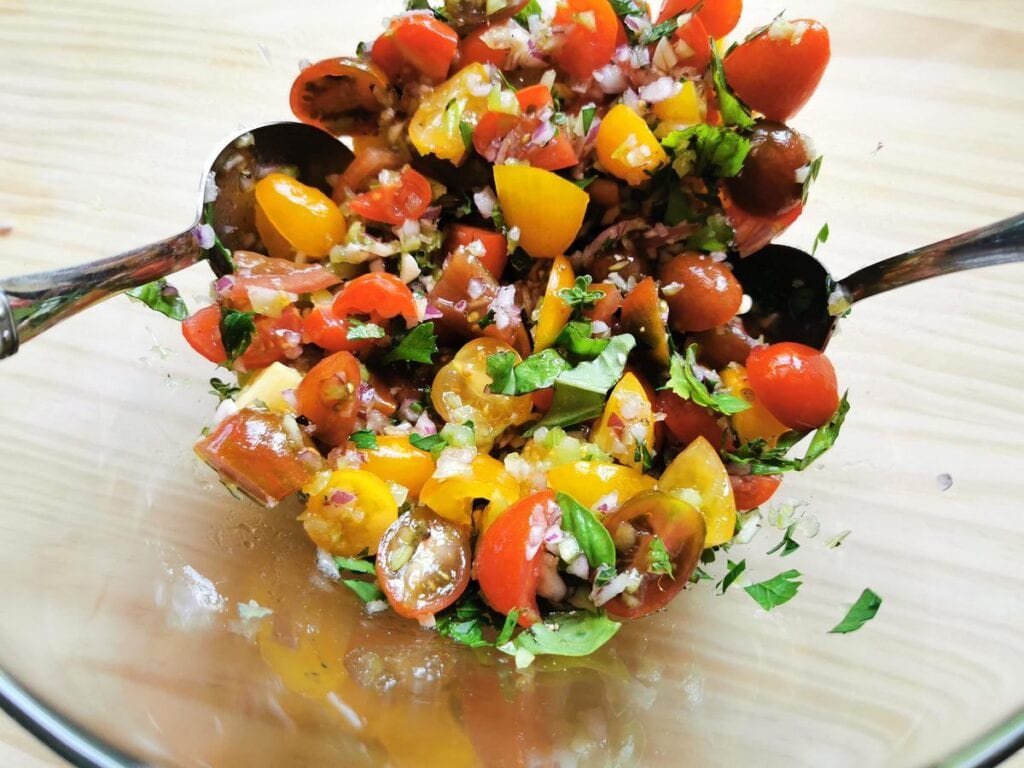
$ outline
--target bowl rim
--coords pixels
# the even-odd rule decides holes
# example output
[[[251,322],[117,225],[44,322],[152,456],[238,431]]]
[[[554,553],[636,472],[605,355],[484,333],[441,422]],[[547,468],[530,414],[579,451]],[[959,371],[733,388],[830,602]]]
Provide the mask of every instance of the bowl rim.
[[[145,768],[147,764],[114,747],[75,723],[26,688],[0,667],[0,708],[43,744],[71,764],[80,768]],[[1024,706],[995,726],[942,759],[929,764],[928,768],[995,768],[1024,747]]]

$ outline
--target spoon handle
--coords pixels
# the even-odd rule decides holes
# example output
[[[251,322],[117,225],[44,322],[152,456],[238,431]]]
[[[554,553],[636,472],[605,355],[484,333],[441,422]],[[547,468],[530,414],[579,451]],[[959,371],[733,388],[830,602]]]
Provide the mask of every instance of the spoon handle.
[[[124,290],[142,285],[191,265],[198,260],[202,250],[197,237],[191,229],[165,240],[105,259],[53,271],[0,279],[0,359],[14,354],[19,346],[44,330],[89,306]]]
[[[987,266],[1024,261],[1024,213],[946,240],[922,247],[863,268],[842,280],[841,284],[853,302],[924,279]]]

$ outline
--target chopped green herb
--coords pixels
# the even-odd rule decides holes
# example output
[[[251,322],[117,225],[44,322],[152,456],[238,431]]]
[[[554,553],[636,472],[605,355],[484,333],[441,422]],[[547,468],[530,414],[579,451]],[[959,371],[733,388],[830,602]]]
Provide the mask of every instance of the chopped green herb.
[[[592,569],[603,565],[614,569],[616,554],[614,543],[608,530],[598,519],[593,511],[581,504],[568,494],[560,492],[556,494],[556,500],[562,511],[561,528],[572,534],[579,544]]]
[[[473,141],[474,125],[470,122],[463,119],[459,124],[459,130],[465,149],[469,150],[473,149]]]
[[[515,649],[511,649],[514,656],[516,651],[525,651],[533,656],[546,654],[575,657],[587,656],[596,651],[613,637],[622,625],[602,615],[584,611],[574,611],[568,613],[552,614],[543,622],[539,622],[519,634],[512,644]]]
[[[646,12],[636,3],[636,0],[609,0],[615,12],[619,17],[632,16],[645,16]]]
[[[656,574],[663,574],[667,575],[674,580],[674,571],[672,563],[664,543],[660,537],[654,536],[650,542],[649,551],[650,564],[649,562],[648,572]]]
[[[432,363],[434,354],[438,351],[436,335],[434,329],[434,324],[431,320],[417,325],[386,355],[385,360],[389,362],[400,361],[416,362],[426,364]]]
[[[376,449],[378,446],[376,433],[368,429],[356,430],[351,434],[350,439],[357,449],[366,450]]]
[[[855,603],[851,607],[842,621],[832,629],[829,633],[849,633],[858,630],[867,622],[874,618],[878,611],[883,599],[871,590],[866,588]]]
[[[802,575],[796,570],[788,570],[766,581],[750,585],[743,588],[764,610],[768,611],[791,600],[796,594],[802,582],[796,580]]]
[[[385,334],[385,330],[379,325],[369,322],[365,322],[353,317],[349,317],[346,335],[347,340],[356,340],[377,339],[384,338]]]
[[[750,141],[732,128],[702,124],[682,130],[671,131],[661,143],[665,148],[673,151],[679,162],[672,164],[680,177],[688,175],[713,176],[719,178],[731,178],[739,174],[751,147]]]
[[[751,407],[750,403],[725,391],[710,392],[705,383],[695,374],[697,344],[690,344],[687,348],[684,357],[674,352],[670,365],[670,375],[667,383],[661,388],[670,390],[684,400],[691,400],[696,404],[726,415],[731,415],[745,411]]]
[[[712,39],[711,44],[711,52],[712,56],[711,69],[720,112],[723,122],[727,125],[734,125],[744,128],[751,128],[756,124],[749,110],[736,96],[728,86],[721,57],[718,52],[716,43]]]
[[[371,582],[353,579],[348,579],[341,582],[343,584],[356,594],[363,603],[367,603],[384,599],[384,595],[375,582]]]
[[[725,576],[718,584],[721,588],[721,594],[724,594],[728,589],[745,570],[746,566],[745,558],[734,564],[731,560],[727,560],[727,564],[728,570]]]
[[[440,452],[443,448],[447,446],[447,441],[442,436],[438,434],[427,436],[422,436],[416,433],[410,433],[410,443],[416,448],[436,454]]]
[[[781,556],[784,557],[797,550],[801,546],[792,538],[792,534],[796,526],[796,522],[786,527],[783,538],[779,543],[766,553],[769,555],[773,554],[781,549],[782,551]]]
[[[573,180],[573,183],[581,189],[586,189],[596,180],[597,176],[587,176],[583,178],[578,180]]]
[[[548,349],[530,356],[518,364],[514,363],[516,356],[510,352],[500,352],[487,357],[487,373],[492,378],[491,391],[496,394],[509,395],[521,395],[552,386],[557,376],[573,367],[553,349]]]
[[[653,462],[653,457],[645,441],[641,440],[636,443],[634,454],[634,459],[640,466],[642,471],[646,473],[651,469]]]
[[[674,33],[678,28],[678,18],[670,18],[664,22],[654,25],[640,36],[637,43],[644,46],[649,45],[657,41]]]
[[[726,251],[734,241],[735,233],[725,216],[721,214],[713,214],[705,219],[698,230],[687,239],[687,248],[708,252]]]
[[[606,295],[603,290],[589,290],[593,278],[589,275],[576,277],[574,287],[561,289],[556,293],[574,312],[592,308]]]
[[[616,571],[614,567],[603,564],[598,566],[595,572],[593,583],[595,587],[601,587],[609,584],[616,575]]]
[[[582,108],[580,113],[582,122],[582,130],[584,137],[590,132],[596,112],[596,105],[589,105]]]
[[[802,200],[805,205],[808,199],[811,187],[816,180],[820,172],[823,156],[819,155],[810,164],[807,175],[803,183],[802,196]]]
[[[690,578],[690,583],[696,584],[702,581],[710,581],[714,578],[702,568],[697,566]]]
[[[476,323],[479,328],[484,329],[496,323],[494,310],[488,310],[486,314]]]
[[[188,315],[188,309],[176,288],[168,284],[165,278],[160,279],[132,289],[125,292],[129,297],[174,320],[183,321]]]
[[[815,255],[819,246],[827,242],[829,235],[829,226],[826,222],[821,228],[815,238],[811,254]]]
[[[240,387],[227,383],[218,378],[210,378],[211,393],[218,395],[221,401],[231,399],[241,391]]]
[[[221,307],[220,329],[223,345],[227,355],[227,362],[230,367],[246,350],[249,346],[255,333],[254,312],[243,312]]]
[[[370,575],[375,575],[376,571],[374,564],[368,560],[361,558],[354,557],[334,556],[334,560],[339,569],[356,573],[362,573]]]
[[[521,611],[517,609],[513,609],[509,613],[506,618],[505,622],[498,636],[495,641],[494,645],[503,645],[511,640],[518,622]]]
[[[514,15],[515,21],[525,28],[529,29],[529,18],[533,16],[541,17],[544,11],[537,0],[531,0],[522,9]]]
[[[219,276],[235,272],[235,266],[231,251],[225,247],[213,225],[213,216],[214,202],[209,202],[204,208],[203,223],[210,226],[214,231],[214,242],[210,248],[203,251],[203,258],[209,261],[214,272]]]
[[[609,339],[592,339],[592,323],[585,321],[570,321],[563,329],[555,340],[555,345],[566,349],[573,354],[581,357],[592,358],[601,354],[609,343]]]

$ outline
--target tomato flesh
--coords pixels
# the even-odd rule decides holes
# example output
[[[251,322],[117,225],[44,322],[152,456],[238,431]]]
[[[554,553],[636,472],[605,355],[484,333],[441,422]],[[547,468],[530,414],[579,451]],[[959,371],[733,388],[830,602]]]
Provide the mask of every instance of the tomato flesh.
[[[408,286],[397,276],[384,272],[363,275],[348,282],[334,300],[332,311],[337,318],[355,314],[368,315],[376,319],[390,319],[401,315],[409,327],[418,323],[419,319],[414,296]]]
[[[668,330],[662,317],[661,306],[657,285],[652,277],[648,276],[641,281],[626,297],[622,304],[621,319],[622,329],[635,335],[646,347],[655,363],[665,368],[669,366],[670,358]]]
[[[769,501],[781,485],[782,478],[777,475],[730,475],[729,479],[732,487],[736,505],[738,511],[745,511],[753,509],[762,505]]]
[[[371,60],[391,77],[398,77],[407,65],[432,79],[441,80],[445,78],[457,51],[459,38],[455,31],[445,23],[435,18],[431,12],[421,13],[408,13],[398,16],[383,35],[376,40],[371,51]]]
[[[793,430],[810,430],[821,426],[833,416],[839,405],[838,384],[833,366],[826,356],[816,349],[794,342],[784,342],[756,348],[748,356],[747,369],[751,387],[756,397],[776,419]]]
[[[657,412],[665,414],[664,423],[673,437],[685,446],[698,437],[704,437],[712,446],[721,447],[724,431],[714,413],[707,408],[697,405],[691,400],[685,400],[670,390],[662,390],[657,393],[656,408]]]
[[[249,345],[235,363],[234,368],[241,371],[251,371],[266,367],[284,358],[288,352],[297,348],[303,319],[294,306],[288,306],[279,317],[257,316],[254,321],[255,332]],[[199,310],[182,322],[182,332],[186,340],[198,353],[213,363],[222,364],[227,361],[227,353],[223,344],[220,327],[222,311],[218,305],[212,305]]]
[[[323,349],[331,352],[344,351],[355,353],[365,352],[374,348],[379,340],[371,339],[349,339],[348,335],[351,327],[351,322],[347,316],[337,316],[330,306],[316,306],[305,318],[303,328],[303,337],[306,342],[315,344]]]
[[[360,363],[350,352],[340,351],[325,358],[306,374],[296,391],[299,413],[309,419],[316,428],[315,435],[321,441],[331,446],[342,445],[352,433],[360,406],[359,392],[361,381]]]
[[[562,46],[555,53],[556,62],[560,68],[575,79],[584,80],[592,76],[594,71],[609,63],[613,56],[620,27],[619,19],[608,0],[566,0],[558,6],[554,21],[555,26],[564,27]]]
[[[349,200],[349,208],[358,215],[370,220],[397,226],[407,221],[421,218],[429,207],[432,199],[432,191],[429,180],[411,168],[404,168],[395,181],[382,184]]]
[[[302,121],[316,126],[337,136],[374,134],[379,128],[378,114],[384,110],[390,98],[388,81],[384,73],[373,63],[349,57],[340,57],[324,60],[303,69],[293,83],[290,95],[290,106],[294,115]]]
[[[458,224],[452,227],[449,233],[447,241],[447,249],[449,253],[460,247],[468,246],[475,242],[479,242],[483,248],[483,255],[477,255],[478,259],[494,278],[499,279],[504,271],[508,258],[508,245],[506,237],[500,233],[488,229]]]

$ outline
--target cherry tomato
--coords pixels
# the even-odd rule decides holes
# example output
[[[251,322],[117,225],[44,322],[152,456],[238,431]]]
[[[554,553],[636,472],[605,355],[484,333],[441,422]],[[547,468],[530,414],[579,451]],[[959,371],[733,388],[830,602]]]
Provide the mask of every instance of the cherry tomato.
[[[396,613],[407,618],[418,619],[435,614],[455,602],[465,590],[469,580],[471,552],[469,532],[466,527],[456,525],[425,510],[406,512],[390,526],[381,539],[377,550],[376,565],[378,581],[389,603]]]
[[[555,61],[562,70],[577,80],[589,79],[594,71],[609,63],[613,56],[620,25],[619,19],[608,0],[566,0],[558,6],[554,19],[554,25],[564,29],[562,45],[554,54]]]
[[[318,547],[332,554],[346,556],[359,556],[363,551],[375,552],[383,535],[398,516],[398,507],[390,490],[384,481],[366,470],[345,468],[334,471],[314,492],[311,487],[305,512],[300,516],[307,534]]]
[[[645,345],[655,363],[665,368],[669,366],[670,360],[669,339],[668,330],[663,319],[662,302],[658,294],[657,285],[652,277],[648,276],[642,280],[627,295],[622,305],[621,320],[622,330],[634,334],[641,343]]]
[[[774,494],[781,484],[782,478],[777,475],[730,475],[729,477],[738,511],[747,511],[765,504]]]
[[[337,316],[330,306],[315,306],[305,319],[303,326],[303,338],[306,342],[315,344],[323,349],[331,352],[346,351],[356,353],[365,352],[374,348],[380,340],[372,339],[349,340],[348,335],[351,326],[348,316]]]
[[[385,74],[375,64],[355,58],[341,57],[324,60],[303,69],[293,83],[290,95],[291,110],[300,120],[339,136],[374,134],[379,130],[378,116],[387,106],[393,97]]]
[[[358,215],[370,220],[398,226],[407,221],[421,218],[429,207],[432,199],[432,190],[429,180],[414,170],[407,167],[400,172],[397,177],[349,200],[349,209]]]
[[[415,299],[410,289],[398,276],[384,272],[379,272],[362,275],[348,282],[334,300],[332,308],[334,316],[341,317],[356,314],[368,315],[377,319],[390,319],[401,315],[409,328],[419,322]]]
[[[632,467],[642,467],[645,449],[650,454],[655,453],[654,417],[653,408],[646,389],[634,373],[626,372],[610,393],[602,415],[593,430],[591,438],[593,443],[620,463]]]
[[[691,17],[689,21],[678,28],[673,36],[673,48],[679,60],[676,66],[689,67],[701,72],[707,69],[711,61],[711,47],[709,33],[704,24],[701,15],[699,14]]]
[[[723,38],[737,26],[742,10],[742,0],[705,0],[697,14],[708,34],[718,39]],[[658,24],[693,9],[697,4],[697,0],[666,0],[658,19]]]
[[[729,321],[740,308],[743,294],[742,288],[727,266],[704,255],[689,251],[674,257],[663,266],[660,273],[662,292],[669,307],[669,319],[673,328],[680,333],[707,330]]]
[[[474,507],[478,501],[485,500],[489,502],[482,515],[478,519],[480,529],[484,530],[520,496],[519,482],[509,474],[501,461],[485,453],[480,453],[473,458],[466,473],[439,479],[431,476],[422,487],[419,501],[439,515],[458,524],[471,525]]]
[[[785,122],[799,111],[809,99],[819,84],[830,58],[830,43],[827,29],[815,20],[786,21],[781,19],[774,22],[765,30],[734,48],[723,61],[726,80],[739,97],[751,108],[764,114],[766,118],[779,122]]]
[[[820,427],[832,417],[840,404],[836,376],[832,364],[824,354],[813,348],[793,342],[784,342],[754,349],[747,360],[747,370],[752,388],[757,398],[780,421],[793,430],[807,430]]]
[[[687,340],[697,343],[699,347],[698,357],[702,363],[715,370],[720,370],[732,363],[744,364],[750,352],[760,343],[748,334],[739,318],[735,318],[727,323],[708,330],[690,335]]]
[[[315,436],[327,445],[336,446],[343,444],[353,431],[360,406],[359,390],[361,382],[361,372],[358,360],[350,352],[340,351],[326,357],[308,372],[296,391],[299,413],[309,419],[316,428]]]
[[[722,384],[731,394],[750,403],[751,407],[731,416],[730,420],[732,427],[741,443],[762,439],[766,441],[770,447],[774,447],[779,437],[791,430],[782,423],[768,410],[760,399],[756,397],[750,383],[746,368],[733,362],[720,372]]]
[[[534,352],[539,352],[552,346],[571,316],[572,310],[568,303],[559,295],[560,291],[571,289],[575,282],[575,275],[571,263],[567,257],[560,255],[553,259],[544,294],[533,330]]]
[[[760,217],[752,215],[734,204],[723,188],[720,193],[725,213],[734,232],[736,248],[742,258],[759,250],[772,241],[798,219],[803,209],[803,204],[798,204],[786,212],[776,217]]]
[[[610,326],[615,313],[623,306],[623,297],[617,286],[609,282],[592,283],[591,290],[596,291],[602,291],[605,295],[591,308],[583,311],[583,316],[593,322],[602,322]]]
[[[787,126],[761,120],[750,134],[751,149],[744,162],[741,172],[736,177],[725,180],[726,189],[734,204],[756,216],[776,217],[801,204],[803,186],[796,179],[799,170],[808,166],[812,160],[801,137]]]
[[[371,51],[371,60],[391,77],[398,77],[406,65],[434,80],[441,80],[445,78],[457,51],[459,38],[455,31],[428,11],[421,13],[406,13],[395,18],[386,32],[375,41]]]
[[[483,254],[477,254],[477,258],[483,265],[496,279],[500,279],[506,265],[508,257],[507,240],[503,234],[487,229],[460,224],[455,224],[450,228],[446,243],[446,248],[449,253],[460,247],[467,246],[475,242],[479,242],[483,250]]]
[[[339,283],[341,279],[319,264],[311,264],[299,265],[288,259],[271,258],[250,251],[234,251],[233,256],[236,268],[231,286],[222,293],[236,307],[249,307],[248,288],[254,287],[298,294],[311,293],[331,287]]]
[[[553,387],[548,387],[534,391],[531,395],[535,410],[545,414],[552,407],[553,403],[554,391]]]
[[[713,446],[721,446],[724,431],[713,412],[706,408],[696,404],[691,400],[685,400],[670,390],[659,390],[655,406],[657,412],[665,414],[665,424],[671,434],[684,446],[690,443],[698,437],[703,437]]]
[[[702,437],[697,437],[668,465],[659,479],[659,488],[692,504],[700,511],[705,523],[705,536],[704,547],[717,546],[730,540],[734,535],[736,523],[736,507],[728,474],[717,449]]]
[[[227,355],[223,345],[220,328],[221,310],[218,305],[212,305],[197,311],[185,319],[182,324],[182,332],[184,337],[196,352],[211,362],[220,364],[226,361]]]
[[[540,620],[536,594],[545,553],[542,538],[547,529],[560,518],[561,512],[552,491],[543,491],[519,500],[500,515],[479,539],[476,552],[475,573],[483,598],[495,610],[506,615],[514,609],[521,610],[518,622],[522,627],[528,627]]]
[[[319,189],[306,185],[283,173],[270,173],[255,185],[255,226],[271,256],[279,258],[293,258],[298,251],[315,260],[327,256],[332,247],[344,239],[347,229],[345,219],[337,205]]]
[[[578,160],[573,144],[562,128],[554,129],[553,134],[546,143],[538,145],[532,138],[543,123],[538,117],[516,116],[506,113],[488,112],[479,121],[473,133],[473,146],[480,155],[491,162],[495,162],[500,152],[507,158],[527,161],[531,166],[553,171],[575,166]]]
[[[557,492],[567,493],[583,505],[602,515],[617,510],[621,505],[640,492],[651,490],[657,485],[655,479],[633,468],[616,464],[587,461],[579,461],[554,467],[547,472],[548,488]]]
[[[417,498],[424,485],[431,477],[435,469],[435,463],[431,454],[412,445],[408,437],[401,435],[378,435],[376,439],[377,447],[363,451],[365,460],[361,468],[372,473],[383,480],[396,483],[408,489],[410,497]]]
[[[605,518],[604,523],[615,543],[617,554],[616,569],[620,572],[635,568],[643,578],[639,586],[633,593],[626,592],[605,603],[603,607],[610,615],[622,618],[637,618],[648,615],[662,608],[684,588],[697,564],[704,545],[705,531],[704,517],[689,504],[668,494],[657,491],[647,491],[633,497],[616,512]],[[659,538],[667,551],[673,574],[651,573],[651,546],[655,536]]]
[[[249,345],[235,363],[235,370],[251,371],[263,368],[282,359],[288,351],[298,347],[299,332],[302,328],[302,318],[292,305],[282,312],[280,317],[257,316],[254,321],[255,332]],[[200,310],[189,317],[182,323],[182,332],[189,344],[201,355],[212,362],[219,364],[226,362],[227,354],[222,341],[220,326],[222,312],[220,306],[212,305]]]
[[[380,146],[371,146],[356,151],[356,156],[335,183],[331,199],[340,205],[347,202],[352,193],[361,189],[376,181],[383,170],[398,171],[409,161],[407,153]]]
[[[466,66],[473,63],[489,64],[504,70],[510,49],[506,48],[493,48],[483,40],[483,36],[492,30],[491,24],[485,24],[472,31],[459,42],[460,66]]]
[[[233,485],[261,504],[273,506],[311,481],[324,466],[323,460],[306,438],[295,440],[296,430],[286,429],[284,422],[285,416],[268,411],[245,408],[220,422],[212,431],[195,445],[196,454],[220,475],[226,483]]]

